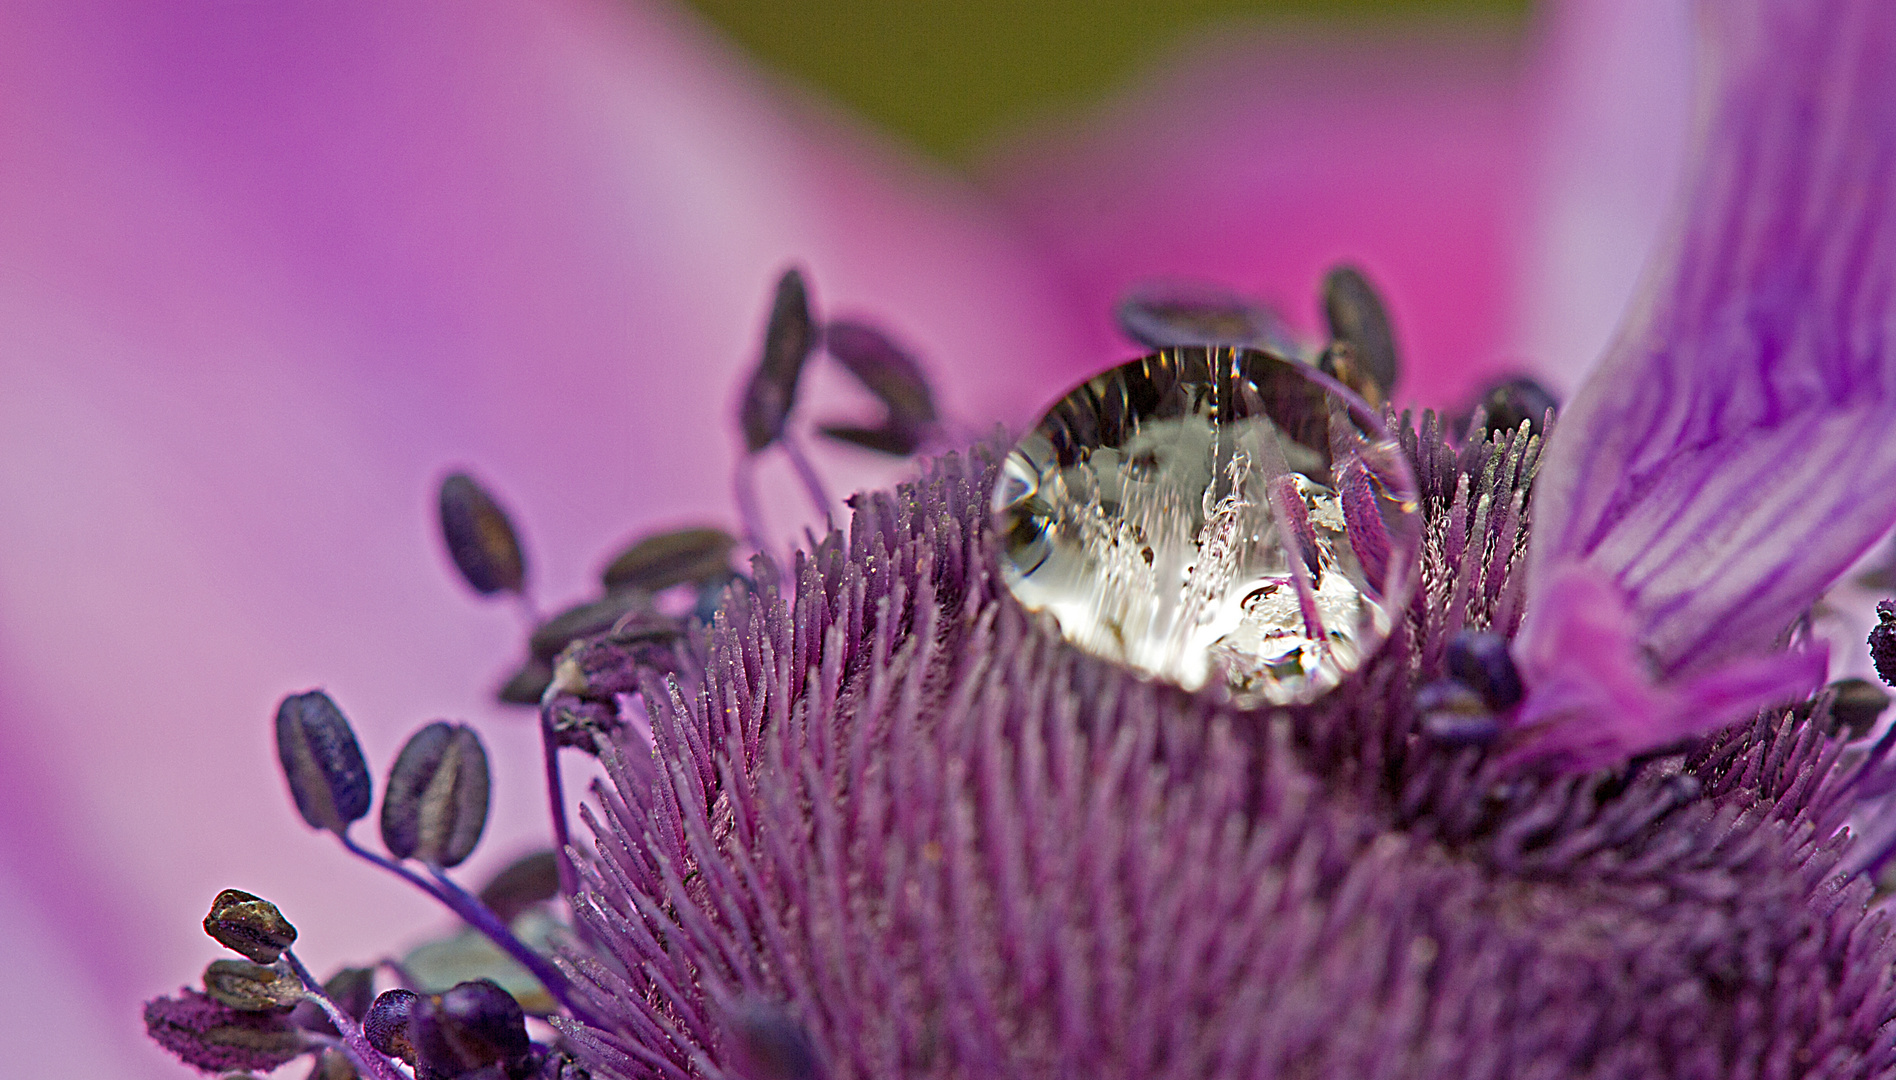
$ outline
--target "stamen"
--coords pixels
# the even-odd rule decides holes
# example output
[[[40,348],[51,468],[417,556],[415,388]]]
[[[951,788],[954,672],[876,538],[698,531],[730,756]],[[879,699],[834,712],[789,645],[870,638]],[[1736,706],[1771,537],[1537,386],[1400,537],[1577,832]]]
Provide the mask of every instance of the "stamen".
[[[241,1011],[260,1011],[291,1008],[306,997],[301,983],[287,965],[276,963],[268,965],[239,960],[221,959],[210,963],[202,976],[206,993],[215,1000]]]
[[[404,746],[392,767],[385,791],[380,822],[384,846],[398,859],[414,858],[432,867],[453,867],[466,860],[477,844],[486,824],[490,783],[487,756],[476,733],[466,726],[437,721],[416,732]]]
[[[1885,684],[1896,687],[1896,605],[1889,600],[1879,601],[1875,610],[1879,623],[1869,632],[1868,645],[1875,670]]]
[[[1473,412],[1457,421],[1457,430],[1469,438],[1477,432],[1485,432],[1489,438],[1496,438],[1517,431],[1525,424],[1533,434],[1544,434],[1549,420],[1558,413],[1558,402],[1552,393],[1535,380],[1526,376],[1512,376],[1490,385],[1484,392]]]
[[[350,824],[368,814],[373,784],[353,731],[335,703],[323,691],[315,690],[287,697],[280,703],[276,717],[276,739],[280,761],[298,811],[312,827],[342,835]]]
[[[492,980],[480,979],[461,983],[438,995],[421,996],[411,1003],[406,1033],[414,1052],[417,1073],[456,1077],[488,1069],[510,1076],[532,1050],[523,1011],[515,999]]]
[[[653,594],[679,584],[704,582],[728,573],[736,540],[723,530],[715,527],[692,527],[643,536],[612,559],[601,573],[605,589],[635,588]]]
[[[883,424],[875,427],[830,423],[818,429],[828,437],[887,454],[906,456],[915,452],[936,429],[938,417],[932,389],[919,362],[880,329],[866,323],[847,320],[833,320],[824,328],[823,341],[825,352],[851,374],[885,406],[887,414]]]
[[[483,596],[504,591],[524,596],[526,565],[520,541],[508,515],[487,490],[465,472],[455,472],[442,480],[439,490],[438,504],[440,530],[453,562],[469,585]]]
[[[259,964],[272,964],[296,940],[297,932],[273,903],[241,890],[228,889],[218,893],[204,922],[205,932],[221,944]]]
[[[1124,336],[1149,350],[1191,347],[1227,347],[1272,350],[1290,355],[1299,351],[1291,335],[1274,313],[1246,297],[1225,287],[1201,282],[1177,281],[1151,281],[1131,287],[1114,306],[1114,315]]]
[[[1380,400],[1387,400],[1392,393],[1400,372],[1399,357],[1387,311],[1378,293],[1358,268],[1344,264],[1330,270],[1323,281],[1323,308],[1331,339],[1348,346],[1349,363],[1366,375],[1380,393]]]
[[[740,421],[749,454],[755,454],[779,440],[794,404],[801,371],[815,343],[816,336],[804,280],[799,270],[793,267],[783,272],[777,284],[760,359],[747,387],[740,408]]]
[[[1446,652],[1447,667],[1452,677],[1479,693],[1488,711],[1503,712],[1512,708],[1521,701],[1524,691],[1520,675],[1508,650],[1508,641],[1498,634],[1463,629],[1450,639]]]

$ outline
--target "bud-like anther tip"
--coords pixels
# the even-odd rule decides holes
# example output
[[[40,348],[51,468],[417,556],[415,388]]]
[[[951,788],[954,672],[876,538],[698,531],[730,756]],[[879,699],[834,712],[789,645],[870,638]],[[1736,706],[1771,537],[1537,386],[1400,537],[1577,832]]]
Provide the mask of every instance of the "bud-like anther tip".
[[[216,896],[203,924],[206,933],[221,944],[259,964],[272,964],[295,942],[298,933],[273,903],[241,890],[225,889]]]
[[[259,1011],[292,1008],[307,995],[300,980],[284,966],[255,964],[238,960],[217,960],[207,966],[203,978],[206,993],[215,1000],[240,1011]]]

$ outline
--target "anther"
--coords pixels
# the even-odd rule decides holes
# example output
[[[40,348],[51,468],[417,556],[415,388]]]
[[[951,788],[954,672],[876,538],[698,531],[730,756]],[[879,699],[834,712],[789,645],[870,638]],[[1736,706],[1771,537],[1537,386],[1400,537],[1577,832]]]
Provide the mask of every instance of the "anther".
[[[298,811],[311,826],[342,835],[350,824],[368,814],[373,784],[357,740],[344,714],[326,694],[319,690],[289,696],[280,703],[276,718],[276,737],[280,761]]]

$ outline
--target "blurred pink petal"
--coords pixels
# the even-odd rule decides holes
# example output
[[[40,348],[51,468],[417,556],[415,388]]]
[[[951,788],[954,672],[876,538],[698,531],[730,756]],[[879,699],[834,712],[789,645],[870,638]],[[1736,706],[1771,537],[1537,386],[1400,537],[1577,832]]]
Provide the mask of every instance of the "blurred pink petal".
[[[1243,36],[1182,51],[1144,85],[1084,123],[1065,122],[1009,146],[992,167],[1002,197],[1049,256],[1060,260],[1081,310],[1103,310],[1129,284],[1156,276],[1216,281],[1262,296],[1305,333],[1317,332],[1317,289],[1327,266],[1343,260],[1360,264],[1389,300],[1407,370],[1396,396],[1430,405],[1458,404],[1489,376],[1519,365],[1506,353],[1530,159],[1522,67],[1503,44],[1456,38],[1355,42]],[[1126,353],[1101,324],[1098,347]]]
[[[219,950],[194,929],[215,890],[236,885],[272,896],[299,923],[317,969],[409,941],[441,918],[402,886],[344,858],[292,814],[270,751],[270,712],[281,693],[325,684],[355,719],[379,773],[411,728],[439,715],[481,720],[497,757],[496,828],[472,876],[544,836],[530,726],[489,706],[486,691],[519,646],[510,610],[479,607],[458,588],[431,532],[432,483],[452,463],[474,464],[522,519],[544,598],[570,599],[629,530],[688,517],[725,518],[731,401],[775,274],[791,258],[812,267],[820,303],[869,310],[927,348],[946,408],[967,416],[1019,415],[1088,363],[1034,261],[955,184],[759,78],[689,21],[655,5],[509,0],[401,5],[313,3],[151,5],[57,0],[0,15],[0,299],[7,391],[0,399],[0,633],[5,903],[44,914],[5,925],[53,948],[65,1000],[92,1002],[43,1063],[10,1051],[9,1068],[46,1075],[76,1037],[114,1061],[98,1074],[176,1075],[138,1036],[137,1000],[187,980]],[[41,1025],[37,1012],[8,1012],[9,1047],[47,1045],[14,1024]]]
[[[1603,354],[1629,308],[1679,187],[1689,135],[1694,69],[1695,38],[1690,0],[1586,0],[1554,6],[1546,15],[1535,112],[1536,168],[1531,184],[1533,211],[1524,239],[1521,296],[1510,340],[1564,398]]]

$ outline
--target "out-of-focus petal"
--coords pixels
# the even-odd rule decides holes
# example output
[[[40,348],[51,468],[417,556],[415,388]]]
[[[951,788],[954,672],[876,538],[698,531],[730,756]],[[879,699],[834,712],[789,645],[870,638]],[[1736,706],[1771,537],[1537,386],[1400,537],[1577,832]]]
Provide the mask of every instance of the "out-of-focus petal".
[[[654,5],[586,0],[161,5],[50,0],[0,14],[0,528],[0,785],[34,797],[0,800],[0,870],[41,908],[77,977],[104,985],[89,1019],[135,1046],[138,998],[172,989],[218,950],[194,929],[217,889],[238,885],[282,904],[313,967],[372,957],[439,919],[403,886],[347,859],[298,820],[272,763],[269,712],[280,694],[325,685],[354,719],[378,775],[411,729],[438,715],[480,722],[496,757],[495,824],[472,879],[544,837],[532,724],[498,715],[485,694],[520,647],[521,632],[506,607],[482,608],[459,586],[432,530],[433,485],[452,465],[473,465],[520,518],[543,599],[556,603],[585,590],[601,558],[638,528],[725,515],[735,391],[754,354],[771,280],[793,258],[812,268],[819,302],[870,312],[925,348],[943,409],[962,416],[1019,416],[1075,378],[1087,360],[1035,262],[965,190],[756,76],[679,13]],[[156,1075],[174,1075],[154,1049],[140,1048]]]
[[[1064,265],[1081,312],[1105,310],[1130,285],[1157,277],[1209,280],[1248,291],[1274,303],[1293,326],[1312,336],[1320,330],[1319,291],[1325,270],[1341,260],[1360,264],[1388,299],[1406,369],[1396,397],[1432,405],[1459,404],[1489,377],[1520,363],[1503,351],[1513,320],[1515,262],[1523,226],[1529,153],[1521,68],[1504,44],[1456,38],[1360,42],[1243,37],[1182,50],[1133,93],[1085,123],[1052,125],[1005,148],[991,168],[993,183],[1032,235]],[[1101,321],[1098,347],[1123,356],[1132,351]]]
[[[1572,0],[1548,6],[1538,31],[1534,118],[1533,202],[1523,250],[1515,339],[1533,371],[1567,397],[1605,352],[1635,297],[1639,278],[1662,238],[1667,214],[1675,204],[1689,144],[1696,44],[1691,0]]]
[[[1756,0],[1718,8],[1709,47],[1715,90],[1679,229],[1634,318],[1558,425],[1538,481],[1529,572],[1530,605],[1577,572],[1594,576],[1626,607],[1642,662],[1662,681],[1699,676],[1772,646],[1821,591],[1896,520],[1896,443],[1885,437],[1896,422],[1896,9],[1875,0]],[[1551,618],[1524,628],[1518,655],[1541,655]],[[1700,730],[1735,718],[1707,705]],[[1576,712],[1565,723],[1600,722]]]

